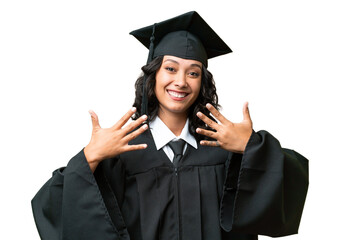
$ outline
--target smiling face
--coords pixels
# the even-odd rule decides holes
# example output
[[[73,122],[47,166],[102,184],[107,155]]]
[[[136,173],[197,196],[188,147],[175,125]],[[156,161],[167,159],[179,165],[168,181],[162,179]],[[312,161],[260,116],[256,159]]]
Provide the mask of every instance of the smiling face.
[[[202,65],[199,61],[184,59],[172,56],[164,56],[162,64],[156,74],[155,93],[159,103],[159,111],[158,113],[159,117],[166,116],[170,114],[179,117],[187,117],[188,110],[195,101],[199,94],[201,83]]]

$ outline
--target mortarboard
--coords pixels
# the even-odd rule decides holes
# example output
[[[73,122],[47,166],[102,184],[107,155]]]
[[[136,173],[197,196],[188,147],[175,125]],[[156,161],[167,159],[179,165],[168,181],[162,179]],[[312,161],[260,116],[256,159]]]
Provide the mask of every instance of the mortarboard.
[[[196,60],[201,62],[206,68],[208,59],[232,52],[232,51],[226,44],[206,22],[201,17],[197,12],[192,11],[164,21],[130,32],[130,34],[140,41],[143,45],[149,49],[149,53],[147,63],[148,63],[158,56],[170,55],[186,59]],[[142,109],[142,114],[147,114],[147,98],[145,94],[146,81],[147,77],[146,74],[144,77]]]

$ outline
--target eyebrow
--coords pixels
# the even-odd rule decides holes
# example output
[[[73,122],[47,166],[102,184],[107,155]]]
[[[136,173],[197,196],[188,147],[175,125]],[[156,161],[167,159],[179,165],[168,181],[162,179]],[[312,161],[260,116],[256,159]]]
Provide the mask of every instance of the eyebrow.
[[[191,64],[192,67],[196,67],[200,68],[201,71],[202,67],[198,64]]]
[[[179,64],[180,63],[175,60],[171,59],[167,59],[163,62],[165,62],[169,61],[175,63],[179,65]],[[203,68],[198,64],[194,63],[189,66],[193,67],[197,67],[201,69]]]

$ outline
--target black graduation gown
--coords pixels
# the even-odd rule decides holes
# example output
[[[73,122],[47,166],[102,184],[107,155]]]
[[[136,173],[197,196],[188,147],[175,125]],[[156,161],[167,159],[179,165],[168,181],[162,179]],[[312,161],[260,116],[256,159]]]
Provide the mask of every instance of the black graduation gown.
[[[52,178],[41,188],[32,201],[34,217],[41,239],[114,239],[151,240],[155,239],[212,240],[256,240],[258,234],[276,237],[297,233],[308,187],[308,160],[294,151],[282,148],[277,140],[271,135],[264,131],[253,133],[243,154],[232,154],[220,148],[200,146],[196,150],[189,145],[177,169],[163,151],[157,151],[151,133],[147,131],[133,141],[133,144],[148,143],[147,149],[122,154],[115,158],[104,160],[92,174],[82,150],[71,159],[66,168],[62,168],[54,171]]]

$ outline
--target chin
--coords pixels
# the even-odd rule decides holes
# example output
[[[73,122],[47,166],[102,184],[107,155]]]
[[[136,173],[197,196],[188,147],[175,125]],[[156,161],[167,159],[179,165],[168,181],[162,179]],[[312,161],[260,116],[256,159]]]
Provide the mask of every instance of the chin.
[[[162,107],[162,112],[165,113],[180,114],[178,115],[186,114],[188,113],[188,109],[190,109],[183,106],[168,106],[166,107]]]

